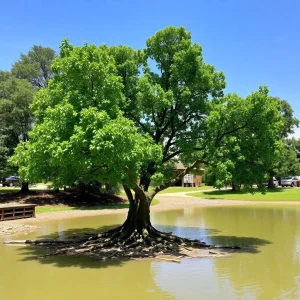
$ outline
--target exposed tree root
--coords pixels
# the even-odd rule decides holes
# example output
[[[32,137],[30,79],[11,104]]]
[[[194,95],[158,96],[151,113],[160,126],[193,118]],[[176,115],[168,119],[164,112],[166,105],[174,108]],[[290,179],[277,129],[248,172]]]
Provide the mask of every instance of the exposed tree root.
[[[140,232],[133,228],[123,226],[98,234],[91,234],[83,236],[73,237],[65,241],[53,240],[36,240],[14,241],[6,241],[5,244],[28,244],[36,246],[40,246],[50,248],[51,252],[47,256],[51,255],[88,256],[98,259],[104,260],[109,259],[156,258],[160,258],[166,260],[178,262],[179,258],[186,257],[195,257],[218,256],[228,255],[218,250],[227,249],[234,250],[240,247],[209,245],[198,240],[193,240],[176,236],[169,233],[160,232],[150,225]]]

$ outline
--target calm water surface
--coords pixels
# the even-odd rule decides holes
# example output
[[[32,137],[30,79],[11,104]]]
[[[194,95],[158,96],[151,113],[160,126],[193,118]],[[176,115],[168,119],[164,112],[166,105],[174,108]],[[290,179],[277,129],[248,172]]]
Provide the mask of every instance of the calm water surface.
[[[244,248],[241,253],[235,253],[228,258],[183,259],[180,264],[153,260],[125,262],[102,262],[79,258],[54,257],[39,259],[38,257],[44,250],[29,247],[0,245],[0,299],[18,300],[53,299],[133,299],[251,299],[300,299],[300,207],[294,206],[281,207],[277,206],[258,206],[193,208],[152,214],[153,223],[160,229],[170,231],[180,235],[203,240],[209,243],[240,245]],[[64,238],[69,235],[106,228],[123,222],[125,215],[104,216],[53,221],[41,225],[40,230],[32,234],[13,237],[17,239],[44,237]]]

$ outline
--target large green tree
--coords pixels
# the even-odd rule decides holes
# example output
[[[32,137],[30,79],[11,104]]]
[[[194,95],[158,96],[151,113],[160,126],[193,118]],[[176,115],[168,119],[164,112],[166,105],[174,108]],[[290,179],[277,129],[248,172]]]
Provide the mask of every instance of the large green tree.
[[[290,149],[289,147],[285,145],[284,149],[282,152],[281,158],[278,161],[273,170],[275,176],[279,178],[281,178],[287,176],[299,176],[300,172],[300,165],[299,158],[297,158],[297,154],[294,149]]]
[[[268,188],[274,188],[273,176],[280,176],[287,166],[291,166],[295,163],[294,156],[286,147],[281,147],[281,151],[273,151],[267,145],[263,145],[264,141],[268,143],[273,143],[272,139],[268,140],[267,135],[271,132],[265,129],[266,124],[260,122],[266,122],[270,127],[273,126],[273,116],[268,113],[267,106],[271,105],[277,108],[281,116],[282,122],[281,131],[278,132],[278,140],[281,139],[281,144],[283,144],[287,136],[293,132],[294,126],[298,126],[299,121],[293,116],[293,111],[288,102],[277,97],[271,97],[267,95],[267,90],[261,89],[260,94],[255,93],[247,97],[248,106],[256,98],[258,102],[255,105],[257,110],[262,110],[263,113],[266,113],[265,118],[258,122],[253,118],[254,123],[250,127],[250,131],[246,128],[230,136],[231,146],[226,146],[226,157],[230,158],[231,163],[230,167],[225,170],[231,170],[227,175],[228,184],[231,184],[233,189],[237,189],[242,185],[246,188],[252,189],[253,178],[260,176],[259,183],[265,176],[265,180],[269,179]],[[217,165],[222,164],[219,158],[218,161],[211,160],[209,163],[208,176],[212,180],[214,185],[221,186],[217,179],[217,175],[220,171]],[[259,102],[261,97],[267,98],[270,103]],[[266,165],[266,161],[268,161],[269,170],[265,169]],[[243,109],[237,108],[241,113],[243,119]],[[253,142],[261,137],[259,144]],[[264,165],[259,162],[264,160]],[[297,165],[292,168],[297,169]],[[254,139],[250,138],[251,135]],[[279,167],[281,170],[279,173]]]
[[[283,126],[281,131],[280,136],[282,140],[286,146],[284,147],[282,152],[280,156],[274,157],[273,162],[272,168],[270,168],[269,173],[268,188],[275,188],[273,178],[275,176],[280,177],[285,176],[289,174],[298,174],[292,172],[297,172],[299,167],[295,158],[295,154],[288,146],[287,139],[290,135],[294,133],[294,128],[299,126],[299,120],[294,117],[292,108],[288,102],[277,97],[272,98],[272,100],[278,103],[279,111],[283,118]]]
[[[274,167],[272,171],[274,175],[275,176],[279,178],[287,176],[299,176],[300,172],[300,153],[298,149],[300,149],[300,145],[299,140],[298,140],[294,138],[287,138],[289,139],[284,139],[284,146],[283,151],[280,157]]]
[[[231,184],[234,190],[242,185],[252,191],[254,182],[260,186],[271,168],[281,155],[282,147],[282,142],[280,138],[280,130],[283,126],[283,122],[282,118],[278,112],[279,106],[277,102],[272,101],[272,97],[268,96],[268,89],[262,86],[258,91],[253,93],[244,99],[241,98],[236,95],[227,95],[219,105],[220,109],[211,113],[208,118],[210,126],[214,126],[210,129],[210,140],[213,136],[210,154],[208,164],[215,174],[215,185],[220,188],[224,183]],[[221,140],[219,144],[216,148],[215,141]],[[238,125],[238,130],[231,130]],[[212,123],[210,119],[214,120]]]
[[[235,95],[222,95],[225,84],[224,74],[215,70],[214,66],[204,63],[201,46],[192,43],[191,34],[182,27],[168,27],[147,40],[144,51],[137,51],[125,46],[114,47],[87,45],[75,47],[67,41],[63,42],[60,48],[60,58],[55,60],[52,67],[53,77],[49,82],[48,88],[38,92],[32,106],[36,119],[36,124],[31,133],[29,142],[19,144],[12,162],[20,167],[20,173],[23,179],[36,181],[50,176],[54,178],[54,183],[57,187],[76,181],[87,183],[93,179],[122,183],[130,204],[127,220],[120,227],[93,238],[98,239],[100,244],[96,245],[93,239],[77,246],[84,247],[80,251],[99,251],[100,246],[116,245],[128,250],[132,247],[153,245],[152,250],[171,252],[167,242],[174,240],[180,243],[184,240],[157,231],[151,224],[150,215],[150,204],[155,195],[198,167],[207,160],[220,159],[222,172],[218,174],[219,184],[226,181],[228,174],[228,169],[234,161],[234,157],[226,157],[226,152],[234,143],[234,139],[241,138],[249,145],[254,144],[257,151],[263,155],[259,162],[260,166],[257,170],[264,171],[269,167],[270,152],[276,152],[281,145],[277,138],[283,124],[275,102],[270,102],[267,89],[263,88],[243,100]],[[174,168],[179,159],[187,166],[185,172],[175,175]],[[262,181],[262,175],[252,172],[248,183]],[[150,185],[155,182],[156,186],[150,189]],[[197,241],[197,246],[204,246]]]
[[[26,54],[21,53],[19,61],[13,64],[12,71],[13,75],[17,78],[21,79],[25,79],[29,81],[34,87],[39,88],[46,88],[49,80],[52,76],[51,65],[52,62],[56,56],[55,52],[52,48],[34,45],[30,51]]]
[[[8,72],[0,72],[0,147],[1,155],[0,168],[1,176],[5,176],[12,172],[16,173],[16,170],[11,170],[11,166],[8,165],[7,160],[13,153],[20,140],[24,141],[28,141],[28,133],[33,124],[33,116],[29,106],[31,103],[35,92],[31,84],[22,79],[17,79]]]

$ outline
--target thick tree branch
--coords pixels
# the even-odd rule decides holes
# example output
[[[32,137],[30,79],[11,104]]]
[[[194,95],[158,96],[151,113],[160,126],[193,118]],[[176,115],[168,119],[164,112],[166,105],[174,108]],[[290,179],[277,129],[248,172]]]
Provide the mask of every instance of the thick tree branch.
[[[163,158],[162,163],[165,163],[178,155],[182,153],[182,150],[178,150],[169,155]]]
[[[131,183],[133,186],[132,188],[136,194],[140,199],[142,199],[146,200],[147,197],[146,196],[145,192],[140,188],[135,180],[133,175],[130,170],[126,165],[124,168],[124,169],[128,176],[131,182]]]
[[[246,127],[250,124],[250,122],[254,117],[255,115],[254,114],[249,118],[251,119],[249,119],[242,125],[232,129],[224,132],[219,136],[219,133],[217,138],[215,144],[216,145],[218,145],[221,141],[224,136],[229,135],[238,131]]]
[[[128,186],[123,184],[123,188],[130,203],[134,202],[134,200],[131,190]]]

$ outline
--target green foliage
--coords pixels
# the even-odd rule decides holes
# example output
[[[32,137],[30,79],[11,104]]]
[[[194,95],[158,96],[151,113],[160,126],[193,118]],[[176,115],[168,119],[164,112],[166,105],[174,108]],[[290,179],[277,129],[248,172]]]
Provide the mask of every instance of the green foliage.
[[[56,60],[53,64],[53,78],[50,82],[48,89],[40,90],[35,97],[32,107],[36,116],[37,122],[30,135],[29,143],[20,143],[13,158],[12,162],[20,167],[20,175],[25,179],[32,182],[37,182],[48,177],[53,178],[53,183],[55,187],[66,185],[71,185],[75,182],[88,183],[93,180],[125,183],[132,185],[137,179],[140,166],[150,160],[157,160],[160,156],[160,149],[152,143],[151,138],[147,135],[139,135],[132,121],[124,117],[118,107],[123,103],[122,85],[119,78],[115,74],[116,70],[113,59],[110,55],[106,47],[97,47],[93,45],[86,45],[82,47],[74,47],[65,40],[61,46],[61,58]]]
[[[233,183],[238,186],[242,184],[250,188],[255,183],[260,184],[264,182],[269,170],[281,155],[282,149],[281,133],[283,125],[283,121],[282,117],[278,112],[278,103],[273,101],[269,95],[267,88],[261,87],[258,91],[253,93],[244,99],[234,94],[230,94],[226,96],[220,101],[213,105],[212,112],[206,121],[207,126],[208,146],[208,159],[210,167],[214,169],[213,173],[217,176],[215,184],[218,188],[227,183]]]
[[[287,138],[289,134],[293,134],[294,132],[294,126],[297,126],[297,128],[299,124],[299,120],[293,116],[293,110],[289,103],[285,100],[283,100],[279,98],[273,98],[273,100],[278,102],[279,104],[279,110],[282,116],[283,116],[283,120],[284,124],[283,129],[281,134],[282,138]]]
[[[203,176],[203,181],[206,185],[211,186],[216,186],[216,182],[217,180],[215,170],[216,169],[212,166],[208,165],[205,168],[205,170]]]
[[[29,108],[31,102],[34,94],[34,90],[29,82],[25,80],[14,78],[9,72],[0,72],[0,176],[5,176],[12,172],[11,167],[7,165],[7,160],[12,154],[20,140],[26,141],[28,138],[28,132],[31,128],[33,123],[33,116]]]
[[[293,141],[291,140],[285,140],[285,145],[284,147],[281,155],[274,167],[272,171],[273,171],[274,176],[279,177],[300,175],[300,164],[298,156],[297,158],[297,153],[295,148],[293,146]]]
[[[26,54],[21,54],[20,59],[13,65],[12,72],[15,77],[21,79],[25,79],[29,81],[34,87],[39,88],[43,88],[47,87],[47,83],[52,76],[51,68],[51,64],[55,57],[55,51],[49,47],[45,47],[34,45],[30,51]]]
[[[291,149],[295,151],[298,159],[300,160],[300,139],[291,138],[289,139],[285,139],[285,143],[289,149]]]

